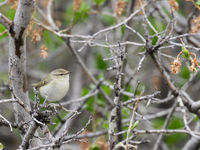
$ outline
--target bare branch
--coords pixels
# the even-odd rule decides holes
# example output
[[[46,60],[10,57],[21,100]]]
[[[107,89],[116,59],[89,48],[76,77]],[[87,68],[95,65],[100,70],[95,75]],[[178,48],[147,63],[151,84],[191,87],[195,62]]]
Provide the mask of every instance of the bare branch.
[[[7,30],[9,30],[11,23],[11,21],[5,16],[1,13],[0,14],[0,24],[4,25]]]

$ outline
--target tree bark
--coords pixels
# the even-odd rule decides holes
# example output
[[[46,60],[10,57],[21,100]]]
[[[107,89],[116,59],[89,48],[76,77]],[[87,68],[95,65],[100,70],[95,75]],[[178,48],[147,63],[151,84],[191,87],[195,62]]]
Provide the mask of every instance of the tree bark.
[[[14,20],[11,25],[9,31],[9,74],[10,86],[12,90],[12,96],[17,98],[21,100],[26,105],[30,105],[30,103],[28,97],[27,87],[26,68],[26,37],[25,35],[26,29],[30,21],[31,16],[33,11],[34,4],[34,0],[20,0],[18,6],[15,16]],[[19,104],[15,103],[14,105],[13,103],[15,114],[15,118],[17,123],[28,121],[29,116],[28,114]]]

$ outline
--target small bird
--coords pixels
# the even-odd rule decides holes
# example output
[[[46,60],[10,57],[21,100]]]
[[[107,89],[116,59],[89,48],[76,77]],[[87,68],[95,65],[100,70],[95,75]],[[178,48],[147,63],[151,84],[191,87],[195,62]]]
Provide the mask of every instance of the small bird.
[[[32,85],[34,87],[39,90],[40,94],[45,100],[50,101],[60,101],[67,93],[68,92],[70,83],[69,82],[70,71],[68,71],[64,69],[55,69],[57,70],[53,70],[52,72],[39,82]]]

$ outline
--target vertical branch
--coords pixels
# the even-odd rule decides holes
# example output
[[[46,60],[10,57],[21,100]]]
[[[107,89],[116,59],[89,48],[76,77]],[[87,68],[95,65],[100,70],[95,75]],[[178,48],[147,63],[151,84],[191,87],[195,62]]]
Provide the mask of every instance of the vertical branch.
[[[109,148],[112,149],[115,147],[116,142],[120,142],[122,140],[122,136],[120,133],[117,137],[117,141],[115,140],[114,139],[115,127],[117,128],[117,132],[119,132],[122,130],[121,113],[121,104],[120,93],[122,86],[123,67],[123,64],[126,59],[126,53],[124,47],[122,50],[119,43],[119,50],[113,51],[111,50],[112,55],[114,63],[114,69],[115,67],[117,69],[116,74],[116,79],[114,85],[114,95],[115,93],[114,101],[114,105],[115,105],[111,112],[109,123]]]
[[[123,52],[120,54],[121,59],[119,65],[119,70],[117,72],[115,85],[117,85],[114,87],[115,95],[114,102],[116,106],[116,116],[117,118],[116,122],[117,132],[123,131],[122,130],[122,122],[121,107],[120,103],[122,98],[121,97],[120,91],[122,87],[124,77],[122,75],[125,70],[125,67],[127,63],[126,57],[127,49],[128,48],[127,45],[124,48],[124,52],[120,51]],[[133,11],[134,6],[135,2],[135,0],[132,0],[129,5],[127,10],[127,16],[129,16]],[[129,38],[129,31],[128,33],[127,31],[123,37],[122,41],[127,41]],[[117,141],[119,142],[123,140],[123,136],[120,134],[119,136],[118,134]],[[130,19],[129,21],[125,24],[130,25],[131,21]],[[111,113],[111,118],[112,116],[112,111]],[[115,108],[112,110],[115,111]]]
[[[25,32],[30,20],[33,10],[34,5],[34,1],[32,0],[20,0],[18,6],[15,16],[14,20],[11,25],[9,31],[9,73],[10,87],[12,90],[13,97],[16,97],[24,102],[25,105],[29,105],[28,95],[27,90],[26,67],[26,41]],[[16,104],[13,104],[15,112],[15,116],[17,123],[21,122],[22,121],[27,121],[28,117],[27,113],[19,104],[15,103]]]
[[[22,101],[25,106],[26,107],[22,107],[19,103],[14,103],[13,106],[14,107],[16,123],[19,124],[25,125],[25,123],[29,122],[31,118],[30,114],[23,108],[29,108],[28,110],[30,110],[30,101],[29,103],[28,92],[27,84],[26,69],[26,30],[30,21],[32,14],[34,6],[34,0],[19,0],[18,6],[14,19],[9,29],[9,77],[10,87],[12,91],[12,97],[14,97],[18,99],[18,101]],[[37,139],[34,139],[32,143],[34,145],[39,145],[41,144],[41,140]],[[31,134],[34,135],[36,130],[35,127],[33,131]],[[28,136],[22,135],[26,139],[30,139],[25,137],[27,137]],[[27,147],[26,144],[25,147]]]

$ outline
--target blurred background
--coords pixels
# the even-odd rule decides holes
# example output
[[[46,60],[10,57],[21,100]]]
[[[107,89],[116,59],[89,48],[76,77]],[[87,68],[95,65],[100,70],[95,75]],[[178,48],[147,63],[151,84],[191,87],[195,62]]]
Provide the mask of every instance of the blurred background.
[[[71,71],[70,90],[66,96],[62,101],[65,101],[78,98],[87,94],[90,90],[94,88],[94,85],[80,66],[75,56],[66,45],[66,41],[53,33],[45,29],[41,24],[48,26],[48,23],[42,15],[41,11],[46,13],[49,0],[36,0],[36,5],[30,25],[27,31],[27,51],[26,64],[30,100],[33,101],[33,93],[31,84],[39,81],[55,68],[63,68]],[[128,9],[131,3],[134,5],[133,10],[140,8],[140,1],[122,0],[124,3],[117,14],[117,1],[110,0],[53,0],[52,15],[57,26],[65,33],[83,35],[92,35],[102,29],[115,25],[128,17],[129,13]],[[81,49],[85,43],[83,39],[73,38],[70,42],[72,46],[77,52],[92,75],[99,81],[102,79],[112,85],[115,81],[116,70],[107,71],[108,68],[113,66],[113,62],[103,60],[112,56],[108,45],[117,45],[124,42],[124,39],[131,42],[144,43],[135,33],[122,26],[99,36],[91,43]],[[153,94],[156,91],[161,91],[157,98],[162,99],[166,98],[170,92],[167,84],[160,74],[158,70],[149,56],[146,57],[142,64],[139,72],[136,71],[144,51],[144,46],[137,46],[137,44],[125,44],[120,47],[125,48],[127,52],[127,61],[124,73],[124,81],[122,87],[128,92],[139,94],[142,89],[144,89],[143,95]],[[175,13],[175,20],[176,24],[172,34],[173,36],[188,33],[194,33],[199,32],[198,23],[199,10],[195,5],[196,1],[176,0],[177,6]],[[83,113],[81,119],[77,119],[70,132],[76,131],[82,127],[87,120],[88,114],[92,114],[96,117],[93,123],[89,130],[107,129],[108,125],[109,111],[106,107],[105,101],[100,94],[93,97],[85,104]],[[169,0],[159,0],[152,2],[148,1],[149,5],[144,9],[149,20],[156,30],[161,33],[166,29],[167,25],[172,18],[170,14],[170,8],[175,7],[169,4]],[[188,81],[192,74],[188,68],[189,62],[183,61],[180,73],[175,75],[170,73],[170,64],[181,50],[181,46],[176,46],[166,47],[171,44],[166,42],[161,50],[161,59],[166,69],[170,74],[176,85],[179,88]],[[9,38],[3,25],[0,25],[0,99],[10,98],[8,75],[8,46]],[[11,133],[8,127],[0,126],[0,142],[9,150],[16,149],[21,140],[17,130]],[[163,144],[167,146],[169,150],[179,150],[183,145],[183,141],[187,141],[189,137],[182,134],[174,134],[164,136]],[[166,110],[172,106],[172,101],[162,104],[151,104],[146,108],[146,101],[140,104],[137,111],[143,115],[153,114],[162,110]],[[17,0],[9,0],[6,4],[0,7],[0,12],[7,16],[9,19],[13,20],[16,10],[17,4]],[[129,22],[129,26],[145,37],[145,32],[143,24],[142,12],[137,15]],[[197,75],[188,91],[193,100],[199,100],[200,92],[200,75]],[[139,128],[144,129],[153,128],[158,129],[163,126],[165,119],[165,114],[162,117],[151,120],[146,123],[141,123]],[[12,122],[14,119],[12,105],[10,104],[0,105],[0,114]],[[170,122],[168,128],[171,129],[177,129],[185,127],[179,113],[175,113]],[[184,42],[189,45],[199,48],[199,36],[185,37]],[[102,86],[107,95],[112,99],[114,94],[112,90],[106,86]],[[122,110],[123,119],[128,119],[131,110]],[[141,144],[138,148],[144,150],[152,147],[152,144]],[[199,57],[199,50],[189,49]],[[121,101],[126,101],[132,97],[123,96]],[[58,124],[60,120],[55,116],[52,121]],[[142,136],[135,139],[148,139],[148,136]],[[181,43],[179,39],[174,39],[174,43]],[[61,119],[67,114],[60,112]],[[68,108],[74,108],[77,104],[72,104]],[[155,34],[149,27],[149,31],[151,35]],[[51,126],[52,132],[57,125]],[[95,140],[91,140],[90,143],[95,143]],[[85,150],[84,145],[79,145]],[[139,87],[136,89],[139,81]],[[128,128],[125,124],[124,128]],[[115,46],[116,49],[120,48]]]

